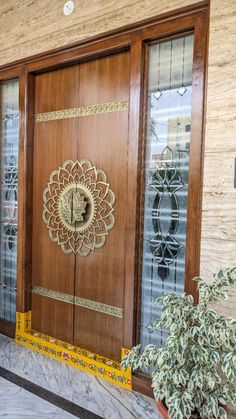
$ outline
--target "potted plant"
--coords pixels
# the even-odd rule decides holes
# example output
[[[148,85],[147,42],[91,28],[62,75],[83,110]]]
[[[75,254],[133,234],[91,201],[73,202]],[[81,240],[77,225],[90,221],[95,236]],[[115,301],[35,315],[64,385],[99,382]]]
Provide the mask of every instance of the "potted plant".
[[[198,283],[199,304],[195,305],[193,296],[184,294],[180,297],[173,293],[161,296],[154,304],[162,304],[162,315],[154,324],[154,330],[169,329],[169,335],[165,347],[158,348],[154,345],[147,345],[141,354],[139,345],[133,348],[129,354],[122,361],[122,367],[130,367],[134,370],[152,367],[152,387],[159,411],[167,419],[180,419],[195,418],[208,419],[219,418],[224,419],[228,417],[224,406],[229,402],[236,404],[236,388],[234,381],[236,374],[236,319],[226,318],[220,315],[210,307],[208,303],[217,303],[224,299],[228,298],[228,288],[236,283],[236,268],[228,268],[213,276],[212,282],[207,282],[200,278],[194,278]]]

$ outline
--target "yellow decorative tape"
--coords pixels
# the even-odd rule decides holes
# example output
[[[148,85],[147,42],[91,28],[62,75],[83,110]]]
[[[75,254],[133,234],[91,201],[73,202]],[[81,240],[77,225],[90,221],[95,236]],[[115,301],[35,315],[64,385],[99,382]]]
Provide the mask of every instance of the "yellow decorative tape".
[[[24,313],[16,312],[16,334],[20,335],[27,332],[31,329],[31,311],[29,311]]]
[[[35,122],[42,122],[54,120],[67,119],[78,117],[88,116],[97,114],[113,112],[117,111],[128,110],[129,102],[127,99],[122,101],[118,101],[99,104],[90,105],[76,108],[66,109],[55,111],[43,113],[35,114]]]
[[[53,338],[41,333],[31,330],[31,311],[24,313],[16,312],[16,342],[29,348],[63,362],[69,365],[80,369],[119,386],[132,391],[132,378],[131,369],[124,370],[118,362],[110,360],[106,358],[57,339]],[[122,348],[122,349],[122,358],[130,351]]]

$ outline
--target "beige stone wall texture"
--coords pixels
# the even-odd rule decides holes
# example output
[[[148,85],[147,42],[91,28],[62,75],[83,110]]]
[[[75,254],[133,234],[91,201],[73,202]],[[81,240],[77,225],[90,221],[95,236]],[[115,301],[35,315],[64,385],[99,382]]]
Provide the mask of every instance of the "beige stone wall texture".
[[[202,224],[201,259],[201,272],[208,277],[221,267],[236,264],[236,190],[233,185],[234,171],[234,159],[236,155],[236,16],[236,0],[211,0],[207,102],[204,177]],[[75,0],[75,11],[68,17],[63,15],[64,0],[9,0],[0,2],[0,65],[71,43],[150,17],[196,3],[198,2],[194,0],[92,0],[88,1],[80,0]],[[221,308],[222,312],[236,316],[236,290],[234,296],[225,304]]]

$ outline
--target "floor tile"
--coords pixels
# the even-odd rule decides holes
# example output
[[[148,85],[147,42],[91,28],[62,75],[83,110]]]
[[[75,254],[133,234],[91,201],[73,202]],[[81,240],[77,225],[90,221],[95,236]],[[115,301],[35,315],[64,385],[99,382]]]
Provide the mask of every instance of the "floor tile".
[[[12,419],[28,418],[35,419],[70,419],[75,418],[75,416],[42,399],[18,386],[0,377],[0,417]]]

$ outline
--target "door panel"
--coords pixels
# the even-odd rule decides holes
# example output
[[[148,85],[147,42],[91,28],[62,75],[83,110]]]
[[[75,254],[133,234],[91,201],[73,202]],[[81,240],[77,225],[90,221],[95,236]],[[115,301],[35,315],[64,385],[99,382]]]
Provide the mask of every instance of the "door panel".
[[[72,120],[66,119],[35,122],[34,133],[34,173],[33,196],[33,238],[32,261],[32,287],[42,287],[46,290],[51,290],[72,295],[74,294],[74,280],[75,258],[73,254],[67,255],[61,251],[60,247],[50,240],[47,228],[42,218],[43,204],[43,192],[49,181],[51,173],[62,165],[65,160],[72,158],[77,155],[78,123],[78,118]],[[36,114],[78,106],[79,66],[47,73],[35,77],[35,110]],[[69,342],[73,342],[73,305],[44,296],[32,292],[32,328],[57,337]]]
[[[34,138],[33,233],[32,278],[33,285],[32,300],[32,328],[43,332],[115,360],[120,360],[121,354],[123,322],[123,302],[125,271],[125,243],[127,204],[128,116],[130,57],[128,51],[93,60],[72,67],[37,75],[35,82],[35,110],[36,116]],[[99,248],[92,249],[87,256],[81,256],[79,249],[79,221],[75,221],[73,226],[76,239],[74,249],[75,253],[66,254],[59,244],[50,240],[49,229],[42,218],[43,204],[43,190],[48,187],[51,173],[58,170],[67,160],[78,161],[88,160],[98,171],[103,170],[109,187],[115,196],[114,212],[115,224],[108,232],[98,230],[89,237],[104,237],[104,244]],[[74,210],[75,199],[81,198],[82,189],[76,187],[72,194],[72,201],[66,201],[74,218],[88,215],[83,208],[79,216]],[[94,217],[96,223],[98,211],[102,219],[101,223],[108,223],[107,213],[96,208]],[[50,185],[50,197],[58,190],[54,183],[55,191]],[[103,196],[100,206],[104,205],[107,197]],[[59,216],[61,206],[59,199],[57,208]],[[59,223],[52,226],[56,232]],[[54,175],[53,180],[59,179],[59,175]],[[96,183],[101,174],[97,174]],[[86,196],[82,196],[82,200],[86,200]]]
[[[127,187],[128,125],[128,110],[112,112],[89,116],[80,120],[79,133],[78,159],[86,158],[93,162],[97,168],[104,170],[107,175],[107,181],[115,195],[114,215],[115,219],[114,228],[109,232],[105,245],[85,258],[78,256],[76,260],[76,270],[75,295],[96,302],[123,309],[125,241],[126,221],[127,206],[126,205],[128,192]],[[129,52],[124,53],[82,64],[80,68],[80,106],[89,105],[95,103],[115,102],[129,99]],[[82,308],[75,305],[75,344],[116,360],[120,360],[123,322],[122,318],[99,312],[95,310]]]
[[[92,352],[94,352],[113,360],[120,361],[121,357],[120,353],[122,344],[121,342],[122,338],[122,319],[104,313],[92,311],[93,310],[76,306],[75,310],[76,314],[75,321],[75,345],[87,349]]]

